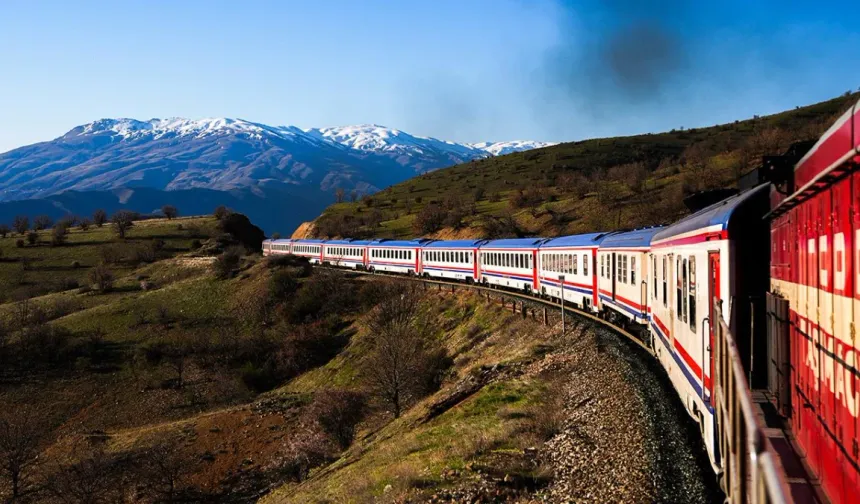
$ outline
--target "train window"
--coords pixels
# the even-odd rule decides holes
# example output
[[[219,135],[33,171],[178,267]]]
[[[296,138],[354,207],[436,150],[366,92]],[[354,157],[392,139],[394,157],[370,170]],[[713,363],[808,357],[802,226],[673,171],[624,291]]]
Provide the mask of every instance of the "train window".
[[[588,264],[588,257],[587,253],[582,255],[583,275],[587,276],[589,271]]]
[[[682,261],[682,274],[684,298],[683,301],[683,318],[686,323],[688,320],[688,298],[689,288],[688,265],[688,261],[685,257]]]
[[[623,275],[621,280],[620,281],[624,283],[627,283],[628,277],[629,279],[628,272],[628,255],[624,255],[620,258],[622,258],[623,268]]]
[[[662,259],[662,277],[661,275],[662,281],[662,299],[664,307],[667,307],[667,278],[668,280],[667,271],[667,258],[664,256]]]
[[[572,258],[572,266],[571,270],[572,274],[577,274],[578,270],[578,258],[575,254]]]
[[[634,255],[630,259],[630,281],[631,285],[636,285],[636,259]]]
[[[600,261],[600,276],[605,279],[605,256],[601,254]]]
[[[460,256],[460,262],[462,263],[466,263],[466,253],[461,251],[459,254]]]
[[[689,277],[688,296],[689,316],[690,328],[694,334],[696,331],[696,279],[695,257],[690,255],[689,262]]]

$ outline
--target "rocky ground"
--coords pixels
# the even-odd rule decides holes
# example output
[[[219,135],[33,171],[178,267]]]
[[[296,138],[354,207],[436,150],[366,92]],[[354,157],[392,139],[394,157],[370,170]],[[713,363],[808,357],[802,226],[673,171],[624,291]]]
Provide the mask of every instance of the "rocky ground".
[[[558,432],[543,445],[519,454],[494,454],[495,460],[478,461],[467,468],[468,474],[451,475],[460,482],[450,488],[417,498],[413,502],[625,502],[706,503],[723,501],[695,425],[683,410],[663,371],[651,357],[619,335],[593,322],[582,320],[573,323],[566,336],[555,341],[555,349],[523,370],[523,374],[551,376],[558,387],[560,424]]]

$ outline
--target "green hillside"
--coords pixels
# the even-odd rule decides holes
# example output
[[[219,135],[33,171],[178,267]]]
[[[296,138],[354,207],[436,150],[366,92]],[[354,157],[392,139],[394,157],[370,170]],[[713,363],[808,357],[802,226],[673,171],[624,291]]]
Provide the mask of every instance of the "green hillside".
[[[315,222],[313,234],[319,237],[347,236],[352,237],[477,237],[557,235],[667,223],[685,214],[684,197],[697,191],[734,186],[739,175],[756,166],[764,154],[779,154],[794,142],[818,138],[858,97],[856,93],[777,114],[705,128],[679,129],[661,133],[570,142],[546,148],[470,162],[422,175],[388,188],[358,202],[331,205]]]

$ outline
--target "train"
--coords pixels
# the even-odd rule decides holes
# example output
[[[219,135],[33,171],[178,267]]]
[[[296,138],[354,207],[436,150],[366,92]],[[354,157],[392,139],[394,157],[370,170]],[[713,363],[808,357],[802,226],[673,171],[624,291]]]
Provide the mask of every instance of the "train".
[[[834,503],[856,502],[860,493],[860,421],[860,375],[858,371],[855,317],[860,317],[860,157],[860,101],[849,109],[814,145],[795,145],[786,154],[765,157],[761,166],[740,180],[738,192],[698,210],[670,225],[548,238],[535,237],[479,240],[389,239],[357,240],[265,239],[263,254],[291,254],[307,257],[313,264],[463,282],[511,290],[566,303],[626,329],[637,329],[662,365],[687,412],[698,423],[711,466],[718,476],[727,477],[731,449],[724,432],[728,421],[715,410],[718,376],[717,336],[723,322],[732,336],[747,388],[764,392],[791,430],[791,437],[807,470],[817,478],[825,498]]]

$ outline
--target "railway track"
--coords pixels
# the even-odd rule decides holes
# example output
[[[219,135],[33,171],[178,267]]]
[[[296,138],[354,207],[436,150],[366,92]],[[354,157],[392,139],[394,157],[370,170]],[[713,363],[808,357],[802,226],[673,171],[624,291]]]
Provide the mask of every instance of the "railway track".
[[[467,289],[480,292],[485,292],[489,296],[495,296],[501,298],[505,297],[521,300],[520,313],[527,309],[525,303],[533,305],[540,305],[548,309],[563,310],[566,315],[568,314],[595,322],[631,341],[652,356],[654,354],[647,331],[643,332],[644,336],[633,329],[629,331],[612,323],[608,320],[582,310],[571,304],[563,305],[552,300],[523,293],[493,287],[447,280],[433,279],[414,276],[406,276],[395,274],[343,269],[329,266],[314,266],[321,269],[360,276],[383,277],[406,281],[420,282],[426,285],[436,285],[440,287],[447,286],[453,289]],[[516,310],[515,303],[512,308]],[[533,311],[533,317],[537,312]]]

